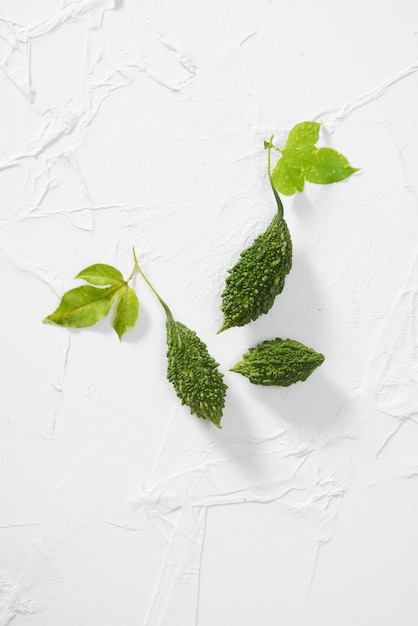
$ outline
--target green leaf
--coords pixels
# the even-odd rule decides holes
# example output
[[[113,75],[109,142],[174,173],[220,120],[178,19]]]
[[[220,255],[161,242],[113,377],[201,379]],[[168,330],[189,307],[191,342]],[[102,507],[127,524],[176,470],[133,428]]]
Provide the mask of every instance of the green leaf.
[[[112,266],[105,264],[94,264],[81,271],[75,278],[78,279],[82,279],[91,284],[96,286],[117,285],[124,283],[124,280],[121,272]]]
[[[273,340],[263,342],[250,350],[243,356],[242,360],[230,370],[246,376],[254,384],[269,386],[273,385],[282,386],[288,386],[296,382],[306,380],[318,366],[322,364],[325,356],[294,340],[277,338]]]
[[[283,156],[276,165],[272,173],[272,182],[274,187],[281,193],[288,196],[293,195],[298,191],[303,191],[304,185],[304,176],[302,171],[299,167],[288,160]]]
[[[353,168],[342,154],[328,147],[324,147],[311,152],[303,150],[301,152],[300,159],[303,169],[304,175],[307,181],[318,184],[327,184],[340,181],[346,179],[360,168]]]
[[[135,291],[126,284],[120,288],[117,294],[120,298],[117,308],[115,317],[113,322],[113,326],[121,340],[124,333],[133,328],[138,318],[139,304]]]
[[[86,285],[71,290],[65,293],[57,309],[42,321],[45,323],[75,328],[88,327],[93,325],[108,314],[112,304],[118,293],[118,288],[114,286],[107,288],[98,288]]]
[[[330,148],[317,148],[315,144],[319,137],[320,124],[316,122],[303,122],[294,126],[290,132],[285,147],[281,152],[282,156],[277,163],[272,173],[272,185],[276,190],[285,195],[292,195],[303,190],[305,180],[317,184],[328,184],[343,180],[359,169],[353,168],[342,154]]]
[[[316,122],[301,122],[303,123],[296,124],[290,132],[286,144],[286,149],[313,145],[317,142],[319,137],[320,123]]]

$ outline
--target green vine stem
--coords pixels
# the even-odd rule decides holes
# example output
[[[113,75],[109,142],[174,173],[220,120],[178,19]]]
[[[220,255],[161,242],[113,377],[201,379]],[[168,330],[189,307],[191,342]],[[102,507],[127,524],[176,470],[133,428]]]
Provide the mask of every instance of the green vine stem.
[[[271,186],[277,205],[279,219],[283,219],[284,214],[284,210],[282,202],[278,193],[273,183],[271,171],[271,149],[272,147],[278,150],[273,144],[274,135],[272,135],[267,145],[268,155],[267,162],[268,160],[268,173],[269,179]]]
[[[137,270],[150,288],[157,298],[160,303],[163,307],[165,311],[168,318],[173,319],[172,313],[168,306],[162,298],[148,279],[139,265],[135,250],[133,247],[132,249],[135,265],[130,277],[128,280],[133,276],[136,270]]]

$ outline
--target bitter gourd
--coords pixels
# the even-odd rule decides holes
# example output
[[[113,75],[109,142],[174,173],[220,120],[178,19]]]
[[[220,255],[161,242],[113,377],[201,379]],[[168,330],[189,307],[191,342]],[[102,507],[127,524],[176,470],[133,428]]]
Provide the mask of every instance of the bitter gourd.
[[[242,326],[257,318],[270,310],[276,297],[283,289],[285,282],[285,278],[292,266],[292,244],[290,234],[286,223],[282,215],[278,212],[273,218],[266,231],[257,237],[250,247],[242,252],[238,261],[228,273],[225,290],[222,295],[222,302],[221,309],[224,315],[223,323],[218,333],[232,327]]]
[[[133,250],[136,267],[163,307],[166,313],[167,353],[168,366],[167,371],[167,378],[173,385],[177,395],[183,404],[188,406],[192,414],[196,414],[200,418],[209,420],[219,428],[223,411],[227,386],[223,381],[223,375],[218,369],[219,364],[209,354],[206,344],[199,338],[195,332],[173,318],[170,309],[154,288],[143,272],[138,263],[135,252]]]
[[[227,387],[224,383],[222,374],[218,370],[218,364],[210,355],[205,345],[194,332],[181,323],[173,319],[171,315],[167,315],[166,327],[167,329],[168,363],[167,378],[173,385],[177,395],[181,400],[183,404],[187,405],[194,414],[201,418],[209,420],[220,428],[221,421]]]
[[[247,377],[252,383],[267,386],[271,385],[288,386],[299,381],[305,381],[312,373],[318,367],[323,363],[325,357],[321,354],[295,340],[275,338],[277,339],[265,341],[250,350],[243,356],[242,360],[233,367],[231,371],[239,373]]]

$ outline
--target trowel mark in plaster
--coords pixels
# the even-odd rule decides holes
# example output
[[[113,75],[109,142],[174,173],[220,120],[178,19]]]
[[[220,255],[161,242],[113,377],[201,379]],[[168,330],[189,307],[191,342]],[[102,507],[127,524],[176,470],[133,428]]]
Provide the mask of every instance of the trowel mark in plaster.
[[[184,508],[178,507],[182,512],[186,510],[187,515],[189,515],[193,514],[193,508],[203,509],[206,510],[206,506],[202,504],[195,504],[197,505],[192,505],[192,511],[189,510],[188,507]],[[180,528],[184,527],[184,523],[180,523],[178,527],[177,532],[178,533]],[[228,503],[232,504],[235,502],[225,502],[221,504],[228,504]],[[201,476],[196,479],[198,483],[199,479],[200,481]],[[209,463],[208,466],[207,471],[209,471]],[[206,472],[206,468],[205,470],[201,470],[205,472]],[[179,520],[180,520],[181,515],[180,513]],[[204,531],[204,524],[203,526],[203,533]],[[213,504],[216,506],[219,504]],[[338,120],[338,117],[335,118]],[[51,146],[52,145],[48,146],[51,147]],[[197,570],[198,572],[198,567]],[[172,589],[172,584],[171,587]]]
[[[8,626],[14,619],[18,615],[26,616],[33,615],[45,609],[45,607],[39,603],[31,600],[25,597],[7,574],[0,572],[0,626]]]
[[[175,44],[163,39],[160,33],[156,32],[169,54],[174,56],[181,67],[189,72],[189,78],[172,83],[168,82],[149,67],[146,58],[137,63],[127,62],[124,66],[109,68],[107,79],[100,78],[100,68],[107,69],[102,55],[103,49],[94,38],[94,30],[102,25],[103,11],[121,7],[111,2],[96,2],[86,3],[73,2],[64,5],[53,15],[25,28],[3,19],[2,26],[5,49],[1,64],[6,76],[21,91],[31,104],[36,104],[38,113],[45,121],[37,136],[30,143],[31,152],[15,156],[0,167],[6,168],[32,157],[38,161],[42,156],[50,155],[44,163],[43,175],[47,177],[37,200],[31,203],[23,214],[25,218],[38,210],[54,184],[50,177],[50,169],[49,160],[67,156],[78,177],[81,190],[93,209],[93,202],[75,156],[76,150],[82,143],[86,132],[97,115],[104,100],[114,91],[129,85],[142,73],[171,91],[178,92],[195,76],[192,63],[180,57]],[[69,102],[62,110],[43,103],[41,109],[36,101],[36,95],[32,85],[29,48],[31,39],[48,35],[69,21],[80,21],[91,22],[86,55],[87,60],[84,72],[87,79],[83,97],[84,108],[79,101]],[[33,184],[36,184],[39,174],[33,174]],[[21,59],[21,50],[26,51],[25,60]],[[94,219],[87,229],[94,229]],[[22,67],[27,69],[22,80]],[[151,23],[146,26],[151,29]]]
[[[360,390],[372,398],[369,402],[380,414],[389,416],[398,421],[395,427],[386,435],[375,453],[375,459],[379,457],[400,430],[405,423],[418,424],[418,412],[416,399],[418,392],[418,374],[416,374],[416,356],[418,349],[418,328],[415,312],[418,295],[418,286],[416,279],[418,272],[418,252],[413,259],[404,280],[400,285],[398,296],[388,314],[384,325],[381,329],[370,350],[370,356],[360,384]]]
[[[161,502],[164,506],[160,513],[160,522],[166,522],[170,512],[167,508],[166,484],[173,480],[174,484],[169,493],[176,493],[175,485],[181,485],[177,492],[181,499],[172,500],[171,513],[175,520],[171,536],[167,538],[167,551],[148,611],[145,626],[169,626],[171,611],[170,607],[179,589],[183,587],[183,593],[194,594],[181,616],[183,626],[197,625],[200,569],[206,521],[206,511],[209,506],[226,506],[245,502],[262,503],[281,501],[296,514],[301,514],[310,507],[320,507],[323,511],[323,518],[318,534],[314,560],[306,601],[307,607],[316,571],[320,547],[331,540],[340,503],[351,482],[352,466],[350,462],[342,478],[338,478],[336,468],[324,477],[321,469],[316,479],[312,479],[312,469],[306,468],[304,477],[295,474],[294,462],[299,466],[300,450],[296,449],[293,457],[285,449],[255,449],[252,454],[234,456],[211,460],[210,456],[215,446],[210,442],[209,449],[202,454],[202,462],[187,470],[159,481],[147,490],[147,496],[152,498],[155,516],[150,520],[154,527],[158,522],[158,507]],[[271,476],[277,475],[277,467],[283,468],[283,460],[287,460],[288,467],[282,472],[290,477],[273,482],[238,485],[222,485],[222,477],[230,478],[225,466],[231,462],[241,462],[249,456],[264,464],[264,473]],[[186,479],[186,491],[181,495],[181,487]],[[318,450],[314,448],[310,454],[318,456]],[[250,446],[265,445],[249,441]],[[268,437],[262,441],[270,443],[272,439]],[[201,495],[195,493],[200,489],[204,489]]]
[[[413,75],[418,71],[418,62],[412,64],[383,83],[365,93],[358,96],[341,105],[326,108],[312,116],[310,119],[322,121],[328,132],[332,133],[336,124],[344,120],[352,113],[358,109],[363,107],[385,95],[392,86]]]
[[[61,290],[62,291],[63,285],[57,275],[47,268],[31,260],[25,250],[18,244],[2,234],[0,228],[0,248],[1,252],[20,272],[29,274],[49,287],[58,298]]]
[[[329,543],[332,539],[338,515],[339,506],[335,506],[335,509],[327,519],[325,514],[318,531],[317,544],[315,551],[311,574],[305,599],[301,622],[301,626],[303,626],[308,616],[309,606],[310,601],[318,566],[320,554],[323,546]],[[325,510],[333,501],[333,499],[342,499],[348,489],[348,483],[343,488],[337,489],[325,503]],[[354,471],[353,467],[350,476],[350,482]]]
[[[405,179],[404,187],[406,188],[409,193],[413,196],[417,213],[418,213],[418,195],[417,190],[412,182],[407,168],[402,149],[394,134],[389,127],[389,134],[396,150],[401,166]]]

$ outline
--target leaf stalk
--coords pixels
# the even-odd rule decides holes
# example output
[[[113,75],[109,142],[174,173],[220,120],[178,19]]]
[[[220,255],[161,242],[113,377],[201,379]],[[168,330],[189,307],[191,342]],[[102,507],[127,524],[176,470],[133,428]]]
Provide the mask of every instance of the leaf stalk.
[[[279,218],[283,220],[284,213],[284,209],[279,195],[273,183],[271,171],[271,148],[278,150],[273,144],[274,135],[272,135],[269,140],[267,148],[268,152],[268,158],[267,156],[268,166],[268,174],[272,190],[276,201]]]
[[[136,270],[137,270],[150,288],[153,292],[164,309],[168,318],[173,319],[172,314],[168,306],[164,301],[148,279],[142,270],[140,266],[136,254],[134,246],[132,249],[135,264],[133,272],[131,278]]]

